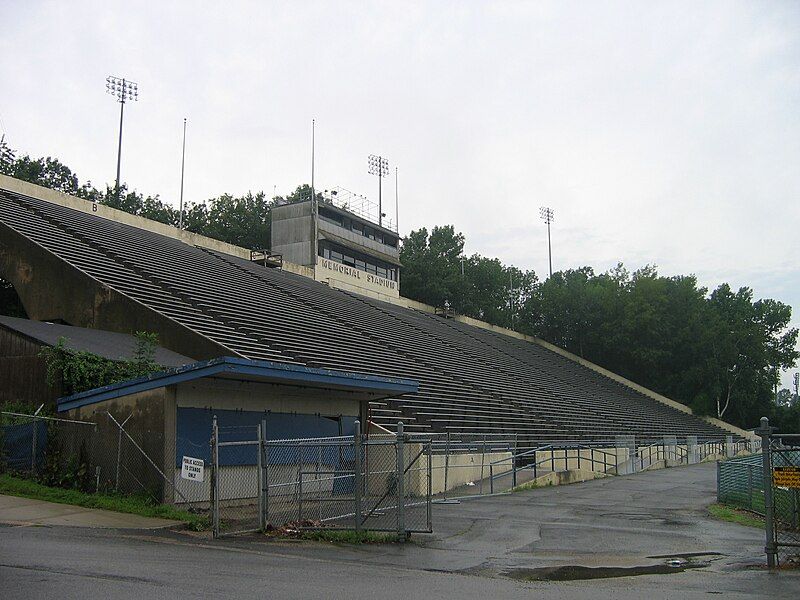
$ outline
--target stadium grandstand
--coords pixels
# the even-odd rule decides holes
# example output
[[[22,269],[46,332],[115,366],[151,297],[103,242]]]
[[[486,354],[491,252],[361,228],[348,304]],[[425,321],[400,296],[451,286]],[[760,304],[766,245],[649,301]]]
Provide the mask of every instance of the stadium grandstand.
[[[158,332],[163,347],[198,360],[229,356],[418,381],[418,392],[369,404],[370,421],[392,431],[401,420],[409,432],[512,433],[529,445],[561,440],[600,441],[631,434],[642,440],[691,435],[705,439],[745,433],[722,422],[693,415],[687,408],[537,340],[464,319],[450,318],[401,297],[392,301],[317,281],[299,268],[251,260],[250,250],[237,248],[4,177],[0,181],[0,276],[13,283],[30,318],[125,333],[141,330]]]

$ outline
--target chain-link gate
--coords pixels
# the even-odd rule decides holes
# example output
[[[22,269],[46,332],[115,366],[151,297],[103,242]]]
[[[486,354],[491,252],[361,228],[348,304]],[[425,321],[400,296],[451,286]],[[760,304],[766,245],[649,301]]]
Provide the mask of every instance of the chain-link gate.
[[[340,529],[394,532],[403,537],[415,532],[431,532],[431,441],[404,436],[401,425],[397,435],[365,437],[360,434],[358,421],[355,436],[277,440],[267,441],[265,427],[221,428],[214,421],[212,438],[212,496],[214,535],[219,536],[276,528],[289,524],[292,529]]]
[[[778,564],[785,564],[791,560],[800,562],[800,515],[798,511],[800,507],[800,450],[795,448],[783,446],[782,439],[772,439],[770,453],[772,475],[772,501],[774,509],[773,518],[774,535],[776,554]]]

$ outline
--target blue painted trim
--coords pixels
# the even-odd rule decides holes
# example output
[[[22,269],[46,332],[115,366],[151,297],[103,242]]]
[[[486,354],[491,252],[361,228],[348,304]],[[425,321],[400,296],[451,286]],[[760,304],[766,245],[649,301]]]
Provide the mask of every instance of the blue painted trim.
[[[224,373],[244,376],[240,380],[248,381],[252,377],[267,378],[273,383],[289,385],[340,389],[344,391],[363,392],[378,394],[383,398],[394,397],[418,391],[418,382],[407,379],[381,377],[337,370],[323,369],[233,357],[221,357],[206,361],[202,361],[161,372],[64,397],[58,400],[58,411],[62,412],[88,405],[132,394]]]

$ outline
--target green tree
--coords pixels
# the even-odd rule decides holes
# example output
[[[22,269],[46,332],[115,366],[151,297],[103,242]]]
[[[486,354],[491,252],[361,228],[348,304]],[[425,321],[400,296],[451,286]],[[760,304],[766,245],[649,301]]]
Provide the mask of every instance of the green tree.
[[[429,234],[426,228],[411,232],[403,241],[401,252],[401,261],[404,266],[402,281],[404,294],[408,297],[438,307],[454,307],[461,302],[464,288],[464,281],[460,274],[461,258],[464,246],[464,236],[460,233],[456,233],[452,225],[434,228]]]
[[[26,154],[10,161],[0,161],[0,173],[31,183],[90,200],[98,200],[101,196],[100,192],[92,186],[91,181],[81,185],[77,176],[65,165],[58,160],[51,157],[34,159]]]

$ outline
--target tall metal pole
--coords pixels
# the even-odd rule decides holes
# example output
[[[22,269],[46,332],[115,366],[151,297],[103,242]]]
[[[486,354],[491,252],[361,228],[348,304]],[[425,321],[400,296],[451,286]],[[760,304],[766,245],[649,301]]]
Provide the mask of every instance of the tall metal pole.
[[[127,101],[138,101],[138,84],[124,78],[120,78],[113,76],[106,77],[106,92],[115,97],[120,104],[120,112],[117,165],[116,175],[115,192],[116,199],[119,201],[120,192],[121,166],[121,154],[124,112],[124,106]]]
[[[312,119],[312,146],[311,169],[311,184],[312,200],[315,200],[315,192],[314,194],[315,186],[315,119]]]
[[[122,137],[123,127],[123,117],[125,101],[123,95],[120,104],[120,116],[119,129],[118,152],[118,156],[116,174],[116,180],[115,193],[117,201],[119,204],[120,182],[121,158]],[[123,86],[125,85],[125,81],[123,78]]]
[[[316,269],[318,254],[319,231],[318,228],[318,205],[315,192],[315,119],[312,119],[312,145],[311,168],[311,206],[313,218],[313,230],[314,236],[311,261],[311,265]]]
[[[760,427],[754,430],[754,434],[761,436],[762,460],[762,478],[764,490],[765,524],[765,551],[767,558],[767,564],[769,568],[775,568],[777,551],[775,540],[774,522],[773,483],[771,461],[771,434],[773,430],[767,417],[761,417],[760,422]]]
[[[509,270],[510,290],[510,302],[511,322],[511,326],[512,332],[514,329],[514,298],[513,277],[513,273]]]
[[[179,217],[179,229],[182,230],[183,226],[184,195],[184,181],[185,159],[186,128],[188,119],[184,118],[183,127],[183,138],[182,155],[181,178],[180,194]]]
[[[549,270],[550,277],[552,277],[552,252],[551,243],[550,226],[554,218],[554,212],[551,208],[542,206],[540,209],[540,216],[543,221],[547,224],[548,240],[548,248]]]
[[[399,235],[399,208],[398,175],[398,169],[396,166],[395,173],[395,187],[396,211],[395,230]]]

